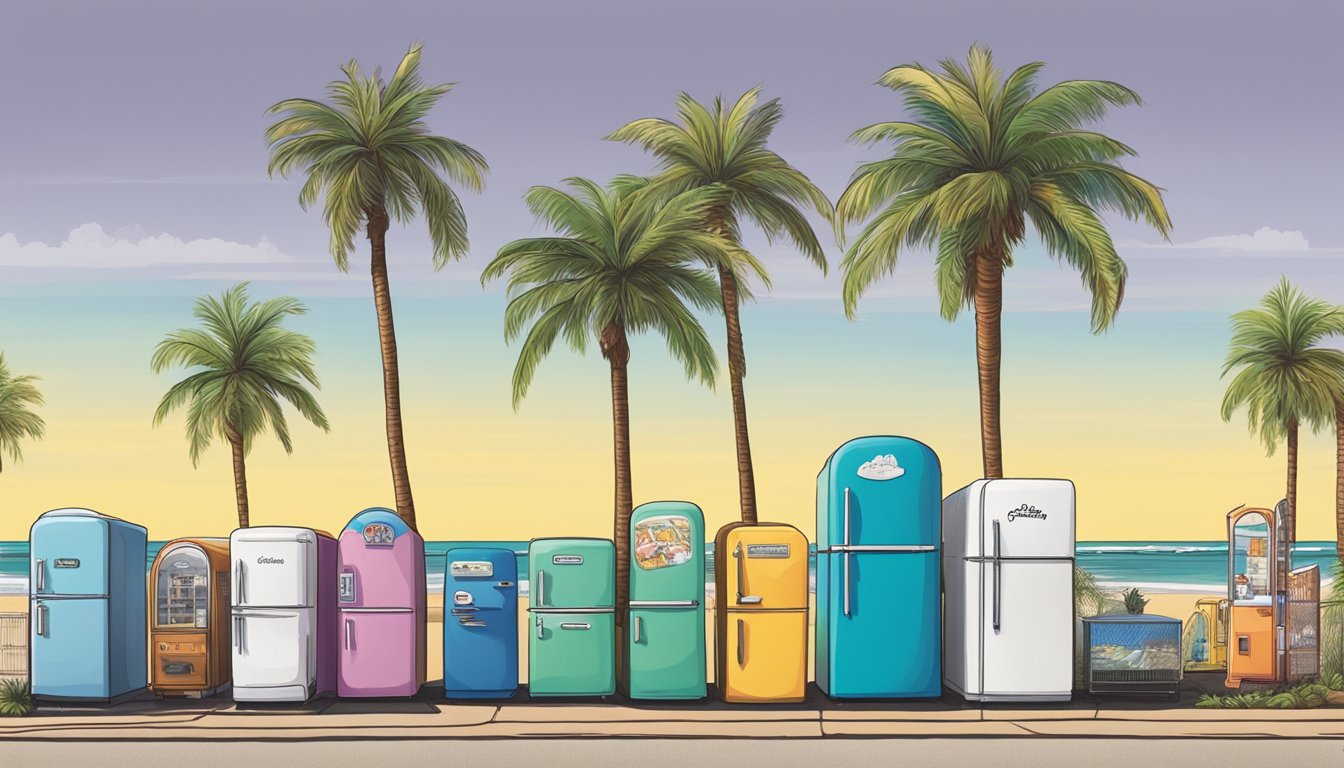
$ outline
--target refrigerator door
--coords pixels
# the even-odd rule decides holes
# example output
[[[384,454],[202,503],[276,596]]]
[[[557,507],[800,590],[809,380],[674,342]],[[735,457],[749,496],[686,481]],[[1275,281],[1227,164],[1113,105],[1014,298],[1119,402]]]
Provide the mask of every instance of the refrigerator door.
[[[110,529],[106,520],[92,513],[85,515],[72,514],[53,516],[49,513],[40,518],[33,528],[31,540],[30,588],[33,595],[56,595],[105,596],[109,594],[109,571]]]
[[[1074,485],[1068,480],[1004,479],[987,481],[983,486],[980,515],[980,554],[984,557],[1023,558],[1073,558],[1075,546],[1074,506],[1075,502]]]
[[[290,610],[260,610],[235,611],[232,617],[232,674],[236,698],[249,698],[240,689],[294,688],[301,687],[311,694],[316,675],[313,629],[314,609]],[[270,698],[263,695],[257,698]]]
[[[308,541],[276,538],[267,540],[232,541],[231,545],[233,605],[240,607],[267,608],[301,608],[316,605],[316,546],[311,537]]]
[[[732,528],[724,538],[725,590],[716,598],[722,608],[753,607],[768,609],[806,609],[808,605],[808,542],[801,532],[788,525],[759,524]]]
[[[515,695],[518,684],[517,564],[515,552],[499,549],[456,549],[448,551],[445,584],[444,651],[444,677],[445,695],[449,698],[503,698]]]
[[[612,695],[615,691],[614,640],[614,614],[589,612],[575,613],[534,613],[529,616],[529,694],[534,696]]]
[[[423,540],[390,510],[375,508],[357,514],[339,536],[337,570],[340,575],[339,603],[341,607],[410,607],[418,604],[418,593],[425,589],[424,570],[425,554]]]
[[[718,682],[725,701],[737,703],[766,702],[778,703],[803,701],[807,674],[806,663],[807,641],[807,610],[784,611],[736,610],[727,612],[726,646],[718,650],[725,658],[723,679]]]
[[[869,437],[850,441],[834,453],[819,480],[825,486],[819,491],[824,512],[818,543],[819,548],[842,546],[938,545],[940,541],[941,477],[938,459],[931,449],[915,440],[901,437]]]
[[[657,699],[697,699],[706,696],[705,626],[702,610],[698,607],[632,607],[629,632],[630,696],[634,698]]]
[[[210,604],[210,565],[203,549],[191,544],[179,544],[159,556],[157,571],[153,586],[154,592],[153,602],[154,606],[153,622],[156,629],[204,629],[208,627]]]
[[[342,697],[414,696],[418,691],[415,649],[415,638],[418,631],[418,620],[414,612],[408,608],[382,611],[362,611],[342,610],[340,614],[340,657],[337,692]]]
[[[111,696],[110,679],[108,599],[102,598],[50,599],[36,598],[32,601],[30,626],[31,670],[31,693],[37,697],[54,697],[80,699],[104,699]]]
[[[538,539],[530,543],[529,550],[529,600],[532,608],[605,608],[614,606],[614,544],[608,539]]]
[[[827,554],[831,611],[823,618],[829,623],[830,653],[819,662],[829,665],[830,696],[838,697],[936,697],[941,695],[941,633],[940,553],[932,552],[866,552],[849,554],[849,582],[835,576],[844,571],[845,554]]]
[[[983,564],[982,588],[980,688],[985,699],[1069,699],[1073,681],[1073,570],[1071,561],[1025,560],[1004,560],[996,566],[987,562]]]

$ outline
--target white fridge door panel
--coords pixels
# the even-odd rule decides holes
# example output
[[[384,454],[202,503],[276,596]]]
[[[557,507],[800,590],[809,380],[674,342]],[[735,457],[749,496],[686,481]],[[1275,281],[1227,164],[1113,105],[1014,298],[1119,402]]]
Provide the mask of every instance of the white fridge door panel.
[[[984,483],[981,500],[981,556],[993,557],[997,554],[1005,558],[1022,557],[1073,558],[1075,548],[1074,486],[1065,480],[1002,479]],[[996,531],[998,544],[997,553],[995,547]]]
[[[316,679],[313,626],[314,608],[292,611],[238,611],[231,617],[233,634],[232,659],[233,684],[236,688],[257,687],[310,686]]]
[[[996,569],[992,563],[984,563],[982,613],[981,690],[986,697],[1005,696],[1070,696],[1073,678],[1073,606],[1071,561],[1005,561]]]
[[[316,545],[310,541],[270,541],[234,541],[231,547],[233,605],[243,607],[307,607],[315,604],[316,578]]]

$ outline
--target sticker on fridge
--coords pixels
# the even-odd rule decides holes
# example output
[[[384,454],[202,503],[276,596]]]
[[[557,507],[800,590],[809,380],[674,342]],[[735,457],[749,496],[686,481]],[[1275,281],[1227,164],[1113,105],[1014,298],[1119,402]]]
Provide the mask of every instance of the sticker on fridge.
[[[688,518],[678,515],[667,515],[647,518],[635,524],[635,561],[641,569],[651,570],[683,564],[692,559],[691,525]]]

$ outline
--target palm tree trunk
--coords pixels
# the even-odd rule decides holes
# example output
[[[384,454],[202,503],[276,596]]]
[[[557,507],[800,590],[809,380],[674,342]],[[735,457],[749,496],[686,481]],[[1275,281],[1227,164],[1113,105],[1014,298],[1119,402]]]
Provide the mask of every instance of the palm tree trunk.
[[[630,353],[624,328],[613,322],[602,330],[600,341],[603,356],[609,361],[612,393],[614,444],[614,466],[615,488],[613,535],[616,554],[616,622],[621,628],[625,625],[629,599],[629,587],[630,539],[629,528],[633,505],[627,369]]]
[[[982,432],[982,453],[984,477],[994,479],[1003,477],[1000,422],[1001,316],[1002,300],[1003,258],[998,252],[981,250],[976,259],[976,279],[974,295],[977,359],[979,378],[979,391]]]
[[[368,214],[367,236],[371,243],[371,271],[381,351],[385,400],[385,422],[397,514],[401,517],[412,530],[418,530],[406,458],[401,412],[397,350],[386,258],[385,237],[389,224],[386,212],[379,209]]]
[[[718,271],[726,330],[730,388],[733,410],[735,443],[738,472],[741,521],[748,524],[758,523],[756,495],[743,380],[746,374],[744,346],[740,321],[740,301],[735,274],[720,263]],[[708,223],[709,229],[735,242],[735,237],[726,226],[727,213],[721,209],[711,213]]]
[[[1336,450],[1337,456],[1336,479],[1336,514],[1337,554],[1342,564],[1344,564],[1344,396],[1335,401]]]
[[[234,481],[239,528],[248,528],[250,524],[250,515],[246,477],[244,444],[242,436],[234,426],[226,425],[226,435],[232,451]]]
[[[1296,421],[1290,421],[1287,427],[1287,480],[1286,497],[1287,519],[1284,526],[1287,540],[1284,544],[1290,547],[1296,542],[1296,489],[1297,489],[1299,426]]]

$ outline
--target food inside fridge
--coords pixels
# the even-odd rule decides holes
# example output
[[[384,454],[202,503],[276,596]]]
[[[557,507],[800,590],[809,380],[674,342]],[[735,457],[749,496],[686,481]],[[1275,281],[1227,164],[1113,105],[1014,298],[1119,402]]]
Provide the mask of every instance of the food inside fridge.
[[[647,518],[637,523],[635,527],[635,561],[642,569],[649,570],[681,564],[689,561],[693,555],[690,520],[683,516],[672,515]]]

